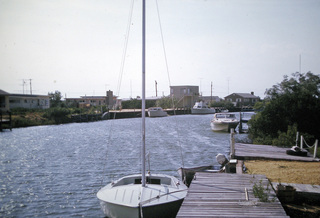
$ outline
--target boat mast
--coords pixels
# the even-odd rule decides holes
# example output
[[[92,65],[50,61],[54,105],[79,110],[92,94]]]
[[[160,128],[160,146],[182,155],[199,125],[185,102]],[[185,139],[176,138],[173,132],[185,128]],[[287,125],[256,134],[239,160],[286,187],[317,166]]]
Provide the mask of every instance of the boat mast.
[[[145,18],[145,0],[142,0],[142,148],[141,155],[142,155],[141,159],[142,163],[142,187],[145,187],[146,183],[145,156],[146,152],[145,151],[145,49],[146,51],[145,44],[145,23],[146,25]]]

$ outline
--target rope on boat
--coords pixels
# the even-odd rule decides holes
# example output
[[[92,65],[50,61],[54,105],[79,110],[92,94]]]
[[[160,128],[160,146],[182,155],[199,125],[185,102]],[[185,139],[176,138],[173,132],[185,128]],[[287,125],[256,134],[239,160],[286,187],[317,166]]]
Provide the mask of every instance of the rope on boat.
[[[312,146],[308,145],[304,138],[303,137],[303,141],[305,145],[309,148],[311,148],[315,147],[316,144],[316,140],[315,142]]]
[[[124,45],[122,57],[120,69],[119,75],[117,88],[117,92],[116,93],[118,97],[120,94],[120,90],[122,81],[122,77],[123,75],[125,62],[127,50],[129,38],[130,32],[131,23],[133,11],[134,4],[134,0],[132,0],[128,19],[127,28],[126,32]]]
[[[132,0],[129,12],[127,27],[125,40],[124,45],[122,58],[119,76],[118,80],[117,91],[117,96],[119,96],[121,85],[122,77],[124,69],[125,61],[129,36],[131,24],[132,17],[134,4],[134,0]],[[107,169],[107,163],[109,147],[110,147],[113,129],[114,121],[116,117],[116,112],[114,112],[114,115],[112,121],[110,122],[109,135],[107,142],[106,151],[103,170],[100,187],[102,187],[104,186],[103,182],[103,178],[106,173]]]
[[[163,194],[160,194],[155,197],[149,199],[144,201],[141,201],[139,204],[141,207],[145,204],[149,203],[155,200],[157,200],[162,197],[175,193],[186,191],[186,189],[184,189],[176,191]]]
[[[156,0],[156,4],[158,19],[161,36],[162,42],[162,44],[164,55],[166,67],[168,79],[169,85],[169,89],[171,85],[171,83],[169,69],[168,64],[166,52],[164,40],[162,28],[160,14],[159,10],[158,1]],[[177,126],[178,121],[177,120],[176,116],[174,116],[178,138],[178,143],[180,150],[180,154],[182,163],[182,167],[184,168],[184,164],[183,151],[182,146],[180,142],[180,135]],[[174,99],[174,97],[172,94],[171,99],[173,108],[175,109]],[[176,115],[175,112],[175,110],[174,111],[174,115]]]

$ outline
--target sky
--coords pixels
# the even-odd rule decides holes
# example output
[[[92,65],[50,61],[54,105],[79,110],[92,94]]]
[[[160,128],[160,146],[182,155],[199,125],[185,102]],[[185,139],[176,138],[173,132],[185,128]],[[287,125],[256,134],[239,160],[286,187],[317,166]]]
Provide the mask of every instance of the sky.
[[[298,72],[305,73],[309,71],[318,75],[320,71],[320,0],[156,0],[147,0],[146,65],[146,96],[156,96],[155,80],[159,96],[170,94],[170,86],[183,85],[199,86],[202,95],[207,96],[213,95],[222,98],[232,93],[253,93],[263,99],[265,91],[283,80],[283,76]],[[51,92],[60,91],[63,96],[69,98],[84,96],[103,96],[108,89],[121,98],[141,96],[141,0],[0,0],[0,89],[10,93],[30,93],[30,79],[33,94],[45,95]]]

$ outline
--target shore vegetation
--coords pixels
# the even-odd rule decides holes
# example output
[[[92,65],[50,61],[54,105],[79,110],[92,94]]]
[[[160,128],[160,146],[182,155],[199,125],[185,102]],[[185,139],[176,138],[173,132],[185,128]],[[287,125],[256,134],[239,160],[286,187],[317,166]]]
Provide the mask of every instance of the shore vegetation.
[[[291,74],[291,77],[285,75],[282,82],[275,85],[271,88],[266,90],[266,97],[262,102],[258,102],[255,106],[255,109],[260,111],[249,121],[250,128],[249,131],[249,136],[253,141],[254,144],[261,144],[291,147],[296,144],[296,135],[298,131],[304,138],[309,145],[313,145],[315,141],[320,135],[320,112],[320,75],[316,75],[310,72],[304,74],[298,73]],[[319,155],[319,148],[317,157]]]

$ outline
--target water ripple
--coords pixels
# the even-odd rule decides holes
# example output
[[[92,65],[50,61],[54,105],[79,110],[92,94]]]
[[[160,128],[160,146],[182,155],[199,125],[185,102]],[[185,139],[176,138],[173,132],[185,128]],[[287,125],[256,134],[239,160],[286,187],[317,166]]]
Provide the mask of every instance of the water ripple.
[[[15,129],[11,132],[7,131],[0,134],[0,146],[1,150],[0,159],[0,217],[71,217],[75,216],[92,217],[104,217],[95,194],[101,186],[112,180],[128,174],[140,172],[141,119],[122,119],[118,120],[88,123],[22,128]],[[182,166],[181,151],[186,166],[191,166],[209,164],[216,164],[215,155],[219,153],[229,153],[229,134],[211,132],[210,126],[211,115],[197,116],[185,115],[152,119],[146,118],[146,138],[147,150],[150,154],[150,167],[153,172],[164,173],[177,176],[176,169]]]

